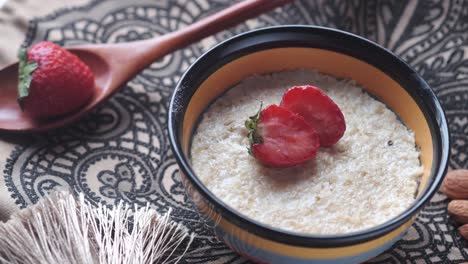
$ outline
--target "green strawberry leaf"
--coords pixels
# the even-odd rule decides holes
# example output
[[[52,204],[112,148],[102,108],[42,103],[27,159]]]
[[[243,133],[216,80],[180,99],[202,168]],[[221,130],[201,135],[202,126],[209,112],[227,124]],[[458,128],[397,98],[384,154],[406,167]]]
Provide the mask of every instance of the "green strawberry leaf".
[[[29,91],[32,78],[31,74],[38,68],[37,62],[28,62],[27,57],[27,48],[20,48],[18,55],[19,61],[18,72],[19,76],[18,87],[18,102],[22,110],[23,108],[22,98],[29,96]]]
[[[250,145],[248,148],[249,155],[253,155],[251,148],[253,144],[259,144],[263,142],[263,141],[258,131],[258,122],[259,122],[262,109],[263,102],[261,102],[259,110],[255,115],[249,117],[245,122],[245,126],[248,130],[248,137]]]

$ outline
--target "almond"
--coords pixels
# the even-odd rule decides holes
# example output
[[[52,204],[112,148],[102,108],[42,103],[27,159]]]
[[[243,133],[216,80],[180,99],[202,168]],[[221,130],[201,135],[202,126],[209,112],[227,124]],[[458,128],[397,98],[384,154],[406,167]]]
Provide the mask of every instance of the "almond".
[[[458,228],[458,232],[459,232],[461,236],[467,240],[468,240],[468,224],[465,224]]]
[[[442,188],[442,190],[449,198],[454,199],[468,199],[468,170],[464,169],[459,169],[455,170],[451,170],[446,174]]]
[[[448,205],[448,212],[455,221],[462,224],[468,224],[468,200],[452,200]]]

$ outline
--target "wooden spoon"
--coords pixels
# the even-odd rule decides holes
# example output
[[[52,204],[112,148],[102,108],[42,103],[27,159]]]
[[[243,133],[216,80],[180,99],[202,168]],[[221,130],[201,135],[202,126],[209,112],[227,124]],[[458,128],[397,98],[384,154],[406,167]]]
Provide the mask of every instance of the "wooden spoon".
[[[79,110],[69,115],[47,120],[34,120],[21,110],[17,102],[17,88],[18,76],[17,63],[8,66],[0,71],[0,130],[15,131],[44,131],[70,124],[89,112],[99,104],[107,99],[127,81],[133,77],[140,71],[156,60],[174,51],[229,27],[233,26],[247,19],[257,16],[262,13],[292,1],[293,0],[245,0],[217,13],[202,19],[197,22],[177,31],[150,39],[126,43],[86,45],[66,48],[76,55],[88,65],[94,73],[95,81],[95,89],[93,98]]]

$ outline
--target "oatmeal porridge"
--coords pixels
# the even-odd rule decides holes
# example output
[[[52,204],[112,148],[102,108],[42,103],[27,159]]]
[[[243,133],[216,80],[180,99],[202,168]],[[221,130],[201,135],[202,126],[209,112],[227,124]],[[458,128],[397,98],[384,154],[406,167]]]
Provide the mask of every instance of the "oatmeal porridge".
[[[352,232],[379,225],[400,214],[414,201],[419,179],[423,171],[421,167],[413,133],[401,123],[397,116],[382,103],[368,95],[357,84],[350,80],[343,80],[308,70],[297,70],[249,77],[232,88],[213,103],[204,113],[194,136],[191,149],[191,159],[194,171],[208,189],[224,202],[241,213],[262,223],[286,230],[314,234],[335,234]],[[318,87],[328,95],[340,108],[345,118],[347,128],[343,137],[332,147],[320,148],[316,157],[308,162],[289,168],[270,168],[262,165],[247,152],[249,141],[244,123],[247,118],[257,112],[261,102],[266,105],[279,103],[284,92],[291,86],[310,84]]]

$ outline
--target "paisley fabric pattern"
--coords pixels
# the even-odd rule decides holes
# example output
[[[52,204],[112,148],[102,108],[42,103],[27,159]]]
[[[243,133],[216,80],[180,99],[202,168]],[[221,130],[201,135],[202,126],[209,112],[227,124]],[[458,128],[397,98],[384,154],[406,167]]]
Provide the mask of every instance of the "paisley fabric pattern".
[[[169,144],[166,130],[168,105],[172,91],[184,70],[199,56],[217,43],[236,34],[252,29],[271,25],[292,24],[320,25],[349,31],[370,39],[392,50],[418,71],[436,92],[445,108],[450,125],[452,140],[451,168],[468,168],[468,0],[412,0],[408,1],[386,0],[354,0],[350,1],[328,0],[302,0],[288,5],[205,39],[186,48],[177,51],[155,62],[127,84],[114,96],[93,113],[74,125],[44,134],[32,136],[0,136],[0,147],[7,142],[15,144],[14,149],[4,157],[3,180],[11,197],[19,208],[37,202],[40,197],[58,188],[69,188],[86,194],[88,200],[113,206],[120,200],[141,204],[149,202],[162,213],[170,207],[174,209],[174,219],[197,234],[192,250],[184,259],[183,263],[249,263],[216,239],[186,197]],[[53,41],[62,45],[121,42],[148,38],[176,30],[192,23],[200,18],[230,5],[233,1],[221,0],[148,0],[114,1],[94,1],[90,5],[69,10],[61,10],[54,14],[31,22],[25,45],[42,40]],[[457,225],[446,215],[447,198],[438,193],[421,213],[405,237],[389,250],[369,263],[461,263],[468,258],[468,244],[456,232]]]

